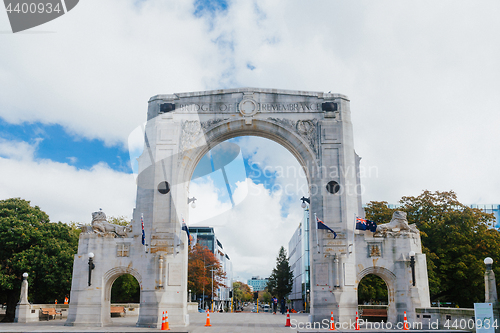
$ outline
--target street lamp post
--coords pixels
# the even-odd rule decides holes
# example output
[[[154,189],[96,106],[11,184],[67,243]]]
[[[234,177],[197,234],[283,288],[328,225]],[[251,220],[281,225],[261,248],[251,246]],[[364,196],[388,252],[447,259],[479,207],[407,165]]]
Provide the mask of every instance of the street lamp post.
[[[304,196],[299,200],[302,200],[302,202],[301,206],[304,210],[306,207],[306,201],[309,205],[310,203],[310,198],[305,198]]]
[[[188,202],[187,200],[188,206],[190,202],[191,204],[192,202],[191,206],[193,209],[196,208],[196,204],[195,201],[198,200],[194,197],[192,198],[188,198]]]
[[[412,285],[414,286],[416,285],[415,278],[415,253],[414,251],[410,251],[409,253],[410,259],[410,265],[412,272]]]
[[[214,305],[213,296],[214,294],[213,289],[214,275],[214,271],[218,271],[217,270],[211,269],[212,275],[212,287],[211,298],[212,308],[212,312],[214,312]]]
[[[88,286],[91,286],[91,275],[92,271],[95,267],[95,264],[93,263],[94,253],[90,252],[88,255],[89,259],[88,263],[89,267],[88,280]]]
[[[310,302],[309,298],[310,300],[310,292],[309,288],[306,292],[306,302],[305,311],[308,312],[310,312],[307,309],[308,304],[310,308],[309,302]]]
[[[205,289],[205,283],[206,271],[205,262],[205,258],[203,259],[204,263],[204,267],[203,284],[203,288],[202,299],[202,303],[201,308],[202,306],[202,310],[205,310],[204,302],[205,300],[205,293],[204,295]]]

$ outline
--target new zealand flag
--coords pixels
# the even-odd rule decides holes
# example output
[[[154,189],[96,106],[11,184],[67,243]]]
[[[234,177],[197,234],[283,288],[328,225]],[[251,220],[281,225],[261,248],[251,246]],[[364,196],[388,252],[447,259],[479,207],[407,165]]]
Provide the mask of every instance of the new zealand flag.
[[[190,247],[191,243],[191,240],[189,230],[183,218],[182,219],[182,230],[184,230],[186,232],[188,240],[188,244]]]
[[[372,232],[375,232],[377,227],[376,223],[370,220],[365,219],[358,217],[356,217],[356,229],[359,230],[368,230]]]
[[[316,217],[317,223],[317,229],[322,229],[327,230],[333,233],[334,237],[334,240],[337,236],[337,235],[335,231],[324,224],[324,222],[320,220],[320,219]]]

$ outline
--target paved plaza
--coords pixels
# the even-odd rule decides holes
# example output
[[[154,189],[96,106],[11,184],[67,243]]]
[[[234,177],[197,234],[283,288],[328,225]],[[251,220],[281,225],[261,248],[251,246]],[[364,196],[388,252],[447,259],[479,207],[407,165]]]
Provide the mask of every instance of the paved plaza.
[[[274,315],[267,313],[253,313],[246,312],[242,313],[216,313],[210,314],[212,327],[205,327],[206,319],[206,313],[191,313],[190,316],[191,325],[187,327],[180,327],[170,326],[171,330],[168,332],[215,333],[253,333],[296,332],[300,333],[325,332],[330,331],[324,328],[318,329],[298,329],[297,324],[301,323],[300,327],[304,327],[308,319],[308,314],[291,314],[291,319],[293,326],[289,328],[285,327],[286,316],[280,314]],[[54,320],[31,323],[20,324],[16,323],[0,323],[0,332],[157,332],[161,329],[142,328],[134,327],[138,317],[125,317],[123,318],[112,318],[113,326],[103,327],[95,327],[91,328],[64,326],[65,320],[56,319]],[[412,333],[450,333],[450,330],[427,330],[411,330]],[[361,328],[361,333],[404,332],[401,330],[369,330]],[[336,330],[337,333],[346,332],[353,333],[357,331],[350,330]],[[451,330],[452,333],[471,333],[467,331],[455,330]]]
[[[279,314],[275,315],[267,313],[254,313],[244,312],[242,313],[211,313],[210,316],[212,327],[205,327],[206,319],[206,313],[190,313],[189,315],[191,324],[187,327],[180,327],[170,326],[172,332],[190,332],[194,333],[209,332],[225,333],[252,332],[266,333],[267,332],[295,332],[298,330],[285,327],[286,316]],[[113,326],[103,327],[80,327],[64,326],[65,320],[56,319],[48,321],[43,321],[31,323],[0,323],[0,332],[153,332],[157,332],[161,329],[139,328],[134,326],[138,317],[112,318]],[[307,322],[308,318],[307,314],[291,314],[291,320],[304,323]]]

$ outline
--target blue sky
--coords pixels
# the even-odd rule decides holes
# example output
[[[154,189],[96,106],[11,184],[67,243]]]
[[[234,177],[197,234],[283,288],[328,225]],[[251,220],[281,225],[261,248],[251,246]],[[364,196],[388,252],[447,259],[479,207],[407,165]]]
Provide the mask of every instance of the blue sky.
[[[95,139],[90,140],[76,135],[69,134],[60,124],[47,125],[38,122],[34,123],[10,124],[0,118],[0,138],[11,141],[23,141],[37,146],[35,157],[37,159],[48,159],[62,163],[67,163],[74,166],[79,169],[89,169],[96,164],[103,162],[113,169],[120,172],[131,173],[130,160],[128,149],[122,145],[115,145],[109,146],[104,144],[103,140]]]
[[[110,216],[131,216],[135,203],[136,184],[129,163],[129,135],[146,120],[147,102],[153,95],[238,87],[254,87],[341,93],[350,97],[355,149],[361,157],[363,201],[382,200],[395,203],[403,196],[420,194],[422,190],[455,190],[462,202],[469,204],[500,203],[500,176],[498,172],[500,143],[500,43],[498,39],[500,3],[494,0],[474,1],[369,1],[345,2],[328,0],[311,2],[283,0],[188,1],[184,0],[86,0],[58,19],[19,34],[12,34],[6,12],[0,12],[0,198],[23,197],[45,210],[54,221],[90,222],[91,212],[102,208]],[[276,177],[280,165],[297,163],[287,151],[261,139],[244,137],[233,140],[242,147],[242,155],[227,167],[232,193],[238,203],[233,209],[222,176],[219,172],[196,182],[189,191],[200,190],[198,206],[189,216],[198,223],[218,223],[222,240],[232,259],[241,264],[236,270],[248,275],[252,266],[262,265],[261,276],[272,268],[279,243],[284,245],[300,220],[301,177],[290,175]],[[294,183],[298,191],[292,195],[282,195],[277,186]],[[227,228],[233,221],[246,221],[257,230]],[[255,163],[268,170],[268,178],[257,168]],[[250,172],[243,183],[243,169]],[[203,214],[214,217],[203,222]]]

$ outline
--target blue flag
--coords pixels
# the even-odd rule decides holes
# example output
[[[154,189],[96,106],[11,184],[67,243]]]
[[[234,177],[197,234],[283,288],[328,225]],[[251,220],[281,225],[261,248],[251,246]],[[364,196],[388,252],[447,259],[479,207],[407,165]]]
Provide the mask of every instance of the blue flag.
[[[365,219],[358,217],[356,217],[356,229],[359,230],[368,230],[372,232],[375,232],[377,227],[376,223],[373,221]]]
[[[334,240],[337,236],[336,232],[327,226],[317,217],[316,216],[317,223],[317,227],[318,229],[322,229],[331,231],[334,235]]]
[[[183,218],[182,219],[182,230],[183,230],[187,233],[188,243],[189,247],[191,244],[191,242],[189,230]]]
[[[142,235],[142,245],[145,245],[145,233],[144,226],[143,217],[141,214],[141,219]]]

